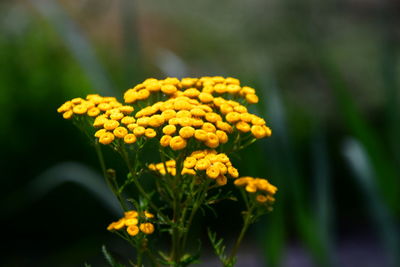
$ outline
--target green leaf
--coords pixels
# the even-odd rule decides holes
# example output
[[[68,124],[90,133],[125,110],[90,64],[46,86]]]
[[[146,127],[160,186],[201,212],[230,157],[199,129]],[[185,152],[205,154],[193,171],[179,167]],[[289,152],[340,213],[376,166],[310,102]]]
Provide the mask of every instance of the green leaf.
[[[102,252],[105,258],[110,265],[110,266],[115,267],[124,267],[124,265],[120,263],[117,262],[108,251],[105,246],[104,244],[102,247]]]

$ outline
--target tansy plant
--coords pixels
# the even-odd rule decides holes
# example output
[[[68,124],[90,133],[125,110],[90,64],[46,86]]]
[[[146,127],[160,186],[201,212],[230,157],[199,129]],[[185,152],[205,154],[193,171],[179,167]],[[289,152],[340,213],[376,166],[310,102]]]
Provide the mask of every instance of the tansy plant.
[[[124,216],[111,224],[106,228],[128,242],[136,249],[134,266],[141,266],[145,263],[154,266],[166,265],[175,266],[186,266],[196,261],[198,253],[191,254],[187,250],[187,242],[193,220],[199,212],[222,200],[236,200],[235,193],[244,201],[243,221],[242,228],[230,252],[226,252],[222,239],[218,239],[215,233],[209,229],[210,241],[223,266],[234,266],[239,246],[249,226],[261,216],[271,210],[277,188],[263,178],[240,177],[238,170],[234,167],[229,156],[251,144],[258,139],[269,137],[271,132],[264,119],[248,112],[247,105],[257,103],[259,100],[254,89],[246,86],[241,87],[239,79],[218,77],[203,77],[201,78],[167,78],[163,80],[149,79],[124,92],[124,103],[119,102],[115,97],[105,97],[95,94],[89,95],[85,98],[75,98],[63,104],[58,110],[64,118],[70,120],[84,132],[95,146],[107,184],[115,195],[124,211]],[[119,154],[129,173],[119,178],[113,169],[107,169],[102,151],[105,146]],[[157,247],[157,237],[168,235],[170,242],[168,249]],[[151,150],[152,160],[145,160],[141,152]],[[109,263],[115,263],[106,252]]]

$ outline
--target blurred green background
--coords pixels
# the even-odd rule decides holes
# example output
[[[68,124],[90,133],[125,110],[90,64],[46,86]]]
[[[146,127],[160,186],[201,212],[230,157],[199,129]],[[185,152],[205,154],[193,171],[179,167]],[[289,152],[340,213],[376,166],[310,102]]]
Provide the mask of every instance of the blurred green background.
[[[0,98],[1,182],[0,186],[2,235],[0,264],[4,266],[83,266],[85,261],[95,266],[106,265],[100,251],[103,243],[117,255],[129,255],[130,251],[118,238],[106,232],[105,225],[118,217],[119,211],[113,198],[105,188],[94,151],[82,134],[56,113],[56,108],[68,99],[94,92],[121,97],[123,91],[149,77],[221,75],[240,78],[242,84],[255,87],[262,99],[253,111],[267,119],[273,131],[273,137],[258,142],[246,150],[236,161],[241,174],[267,178],[280,189],[274,211],[252,228],[239,257],[239,266],[400,266],[399,220],[400,216],[400,92],[399,88],[400,2],[393,0],[230,0],[213,1],[99,0],[19,0],[0,2]],[[212,218],[205,221],[228,237],[239,227],[239,217],[235,215],[231,221],[238,221],[227,228],[225,220]],[[207,248],[202,258],[204,266],[219,266],[206,255],[211,253]],[[234,203],[219,207],[224,219],[228,217],[226,210],[235,211]],[[210,247],[205,238],[202,246]]]

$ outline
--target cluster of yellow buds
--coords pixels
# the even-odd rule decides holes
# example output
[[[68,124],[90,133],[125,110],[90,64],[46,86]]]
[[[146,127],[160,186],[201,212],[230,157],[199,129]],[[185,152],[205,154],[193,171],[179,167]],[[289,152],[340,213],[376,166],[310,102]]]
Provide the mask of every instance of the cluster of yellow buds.
[[[184,95],[193,98],[197,97],[203,102],[212,102],[213,98],[213,95],[217,95],[228,94],[240,98],[244,98],[248,103],[253,104],[258,102],[258,97],[256,94],[254,89],[246,86],[242,87],[241,88],[239,80],[231,77],[226,78],[219,76],[213,77],[191,78],[184,78],[180,80],[176,78],[167,78],[163,80],[159,80],[152,78],[146,80],[142,83],[137,85],[133,88],[126,91],[124,95],[124,99],[126,103],[134,103],[141,100],[146,100],[152,95],[160,92],[166,95],[173,97],[180,95]]]
[[[214,150],[201,150],[192,152],[190,156],[186,157],[183,163],[183,167],[181,173],[183,175],[187,174],[192,175],[198,175],[203,171],[207,177],[215,180],[218,185],[225,185],[227,182],[227,175],[232,178],[237,178],[239,175],[238,170],[232,166],[232,164],[229,158],[226,154],[222,153],[218,153]],[[148,168],[161,174],[161,175],[165,175],[167,172],[174,176],[176,175],[176,160],[170,160],[163,163],[163,162],[155,164],[149,164]],[[167,169],[166,171],[165,166]]]
[[[97,94],[89,94],[85,99],[79,98],[75,98],[71,100],[66,102],[57,109],[57,112],[62,114],[65,119],[71,119],[75,115],[87,115],[91,117],[95,117],[109,110],[118,108],[126,112],[129,110],[133,111],[132,107],[128,106],[124,106],[114,97],[103,97]]]
[[[125,212],[123,217],[117,221],[111,223],[107,228],[107,230],[111,231],[125,229],[130,236],[136,236],[140,231],[146,234],[152,234],[155,229],[153,224],[149,220],[155,217],[154,215],[146,211],[142,214],[139,214],[136,210],[131,210]]]
[[[131,89],[127,90],[124,95],[124,99],[127,104],[135,105],[150,98],[153,102],[133,113],[132,106],[125,106],[115,101],[114,107],[97,116],[92,126],[100,128],[95,135],[101,144],[109,144],[117,138],[122,139],[128,144],[135,143],[139,137],[154,138],[159,134],[160,146],[169,147],[173,150],[179,150],[184,149],[191,138],[201,142],[207,147],[216,148],[221,144],[228,142],[228,135],[237,131],[241,133],[250,133],[256,138],[263,138],[271,135],[271,131],[264,119],[248,112],[247,108],[238,102],[231,99],[224,98],[230,96],[237,100],[245,99],[250,103],[256,103],[258,99],[253,88],[247,87],[240,87],[240,82],[233,78],[213,77],[204,77],[199,79],[195,78],[184,78],[180,80],[173,78],[167,78],[163,80],[149,79]]]
[[[269,183],[266,179],[249,177],[243,177],[236,179],[234,182],[235,185],[240,187],[245,186],[245,190],[250,193],[256,193],[256,200],[261,203],[273,203],[275,200],[273,196],[276,192],[277,191],[277,187]]]

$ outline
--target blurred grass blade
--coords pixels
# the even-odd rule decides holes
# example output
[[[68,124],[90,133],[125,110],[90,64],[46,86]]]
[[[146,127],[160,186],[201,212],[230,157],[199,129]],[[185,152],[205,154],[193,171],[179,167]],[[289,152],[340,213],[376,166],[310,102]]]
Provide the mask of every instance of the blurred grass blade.
[[[158,66],[166,76],[171,77],[186,77],[188,74],[187,67],[185,63],[181,58],[171,51],[167,49],[163,48],[159,48],[156,54],[156,62]]]
[[[370,216],[376,225],[385,249],[388,255],[390,266],[400,266],[400,257],[399,253],[400,249],[400,245],[399,234],[396,227],[396,224],[393,217],[391,217],[390,213],[383,201],[381,196],[378,191],[374,177],[375,174],[373,168],[371,168],[371,163],[367,153],[366,153],[365,149],[360,142],[354,139],[349,139],[344,142],[342,150],[345,158],[354,174],[354,176],[360,188],[365,195],[365,199],[370,209]]]
[[[100,201],[112,214],[120,215],[122,211],[117,200],[116,200],[111,191],[106,185],[102,176],[86,166],[82,164],[74,162],[63,162],[48,169],[31,181],[25,188],[10,195],[5,203],[15,203],[9,212],[18,212],[19,207],[22,208],[26,206],[31,202],[36,201],[52,190],[66,183],[73,183],[84,188]]]
[[[133,77],[141,77],[143,70],[143,64],[140,64],[140,54],[138,42],[138,32],[136,26],[138,25],[137,20],[138,18],[136,10],[137,5],[137,1],[131,0],[121,0],[119,2],[122,24],[121,22],[122,30],[122,34],[124,50],[124,54],[123,61],[124,59],[123,70],[125,73],[124,81],[128,84],[125,86],[132,86]]]
[[[332,236],[333,210],[331,186],[331,179],[327,147],[325,136],[319,129],[314,136],[312,146],[313,164],[312,164],[314,171],[314,182],[315,186],[314,190],[315,194],[315,202],[316,218],[318,222],[320,232],[319,235],[327,247],[327,251],[330,263],[331,261],[334,265],[334,258],[332,254],[333,244]],[[322,129],[322,126],[317,128]]]
[[[94,53],[94,49],[87,39],[76,24],[71,19],[60,4],[56,1],[48,0],[30,0],[31,3],[42,16],[47,19],[56,30],[65,43],[67,47],[79,63],[93,85],[100,94],[107,95],[112,95],[112,84],[101,64]]]
[[[400,181],[396,173],[396,169],[392,160],[385,149],[381,138],[378,136],[373,128],[369,126],[365,119],[359,112],[356,107],[357,106],[354,100],[351,96],[347,85],[339,71],[327,58],[320,56],[320,62],[327,80],[332,88],[344,122],[353,135],[361,142],[369,156],[373,168],[376,172],[376,178],[379,189],[383,194],[385,202],[388,203],[392,210],[396,211],[400,211],[400,206],[397,204],[400,203]]]
[[[270,124],[274,132],[272,146],[272,152],[275,160],[276,172],[280,174],[279,179],[285,179],[277,184],[280,196],[284,197],[278,201],[290,201],[290,203],[286,204],[286,208],[292,208],[295,215],[296,225],[302,240],[312,252],[315,260],[320,264],[326,266],[332,265],[329,258],[328,246],[325,239],[315,232],[320,232],[321,227],[316,220],[315,216],[307,203],[306,198],[308,187],[303,186],[302,181],[306,180],[301,177],[301,173],[290,136],[286,119],[285,110],[280,96],[278,90],[274,84],[262,77],[263,87],[268,89],[262,91],[261,99],[267,99],[266,106],[262,112],[263,116],[270,115]]]

